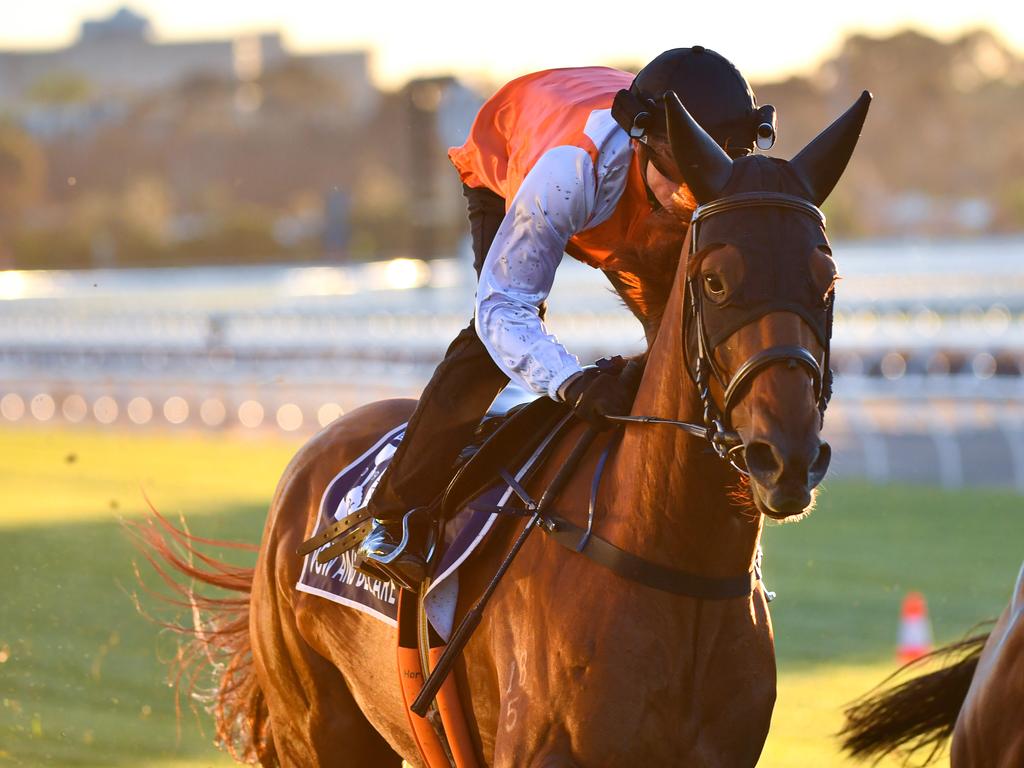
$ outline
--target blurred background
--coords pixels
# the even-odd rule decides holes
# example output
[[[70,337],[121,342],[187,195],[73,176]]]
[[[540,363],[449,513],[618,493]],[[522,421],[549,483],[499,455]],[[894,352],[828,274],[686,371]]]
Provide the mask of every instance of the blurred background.
[[[839,706],[889,668],[898,601],[910,586],[926,591],[940,639],[955,637],[1002,606],[1019,563],[1024,457],[1024,12],[985,2],[945,9],[916,2],[866,2],[807,15],[798,3],[779,3],[726,25],[711,12],[656,2],[638,17],[608,25],[618,6],[576,10],[529,2],[493,19],[468,2],[329,9],[309,1],[238,5],[146,0],[127,6],[89,0],[48,0],[0,23],[0,477],[10,494],[0,514],[0,578],[13,587],[0,608],[0,764],[138,764],[207,764],[216,754],[188,716],[175,728],[172,694],[160,686],[159,635],[133,612],[132,550],[117,529],[116,518],[144,513],[146,493],[160,509],[197,517],[200,530],[256,542],[276,478],[300,442],[348,410],[379,398],[416,395],[471,312],[474,287],[461,187],[445,149],[463,142],[479,104],[508,78],[545,67],[604,64],[635,71],[663,49],[700,43],[726,54],[752,81],[759,101],[779,109],[780,139],[773,153],[789,158],[867,87],[876,99],[850,169],[825,207],[840,272],[834,346],[836,393],[825,424],[836,458],[819,510],[809,522],[768,534],[768,569],[783,597],[775,609],[783,687],[763,765],[838,765],[832,740]],[[566,258],[550,301],[549,326],[582,360],[642,350],[642,331],[597,272]]]

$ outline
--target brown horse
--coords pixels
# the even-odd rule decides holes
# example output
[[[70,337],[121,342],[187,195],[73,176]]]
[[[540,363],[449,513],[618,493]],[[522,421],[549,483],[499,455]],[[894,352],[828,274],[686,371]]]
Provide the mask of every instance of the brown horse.
[[[651,249],[636,243],[621,259],[633,269],[614,276],[627,302],[644,320],[650,346],[633,413],[704,424],[733,447],[726,457],[749,470],[749,483],[707,441],[667,425],[629,425],[607,466],[597,505],[597,532],[607,541],[652,563],[713,580],[751,573],[765,516],[780,520],[804,514],[828,465],[829,451],[818,435],[827,394],[827,348],[835,271],[817,208],[846,168],[871,99],[866,95],[790,162],[760,157],[729,158],[675,100],[668,111],[673,150],[700,207],[690,229],[679,223]],[[772,630],[764,592],[759,583],[747,598],[707,599],[671,594],[622,577],[538,534],[529,539],[500,583],[456,670],[480,760],[494,766],[753,766],[768,734],[776,684]],[[305,445],[287,468],[274,497],[254,571],[198,568],[175,556],[153,526],[149,539],[180,571],[242,594],[235,601],[189,597],[200,613],[213,613],[197,633],[194,658],[222,660],[214,705],[219,736],[241,756],[269,765],[398,765],[401,757],[420,764],[395,671],[395,629],[368,616],[295,589],[301,563],[294,550],[312,532],[321,495],[336,473],[412,412],[409,400],[370,404],[337,420]],[[501,524],[460,571],[460,611],[481,591],[520,528]],[[608,432],[594,444],[557,502],[557,514],[579,526],[585,522],[593,469]],[[565,438],[530,486],[534,493],[546,487],[579,436],[582,427]]]
[[[921,661],[947,661],[943,668],[910,680],[859,701],[848,710],[846,727],[841,735],[846,749],[856,757],[875,758],[899,750],[909,755],[927,749],[926,762],[937,756],[951,737],[950,758],[952,768],[976,766],[1015,768],[1024,765],[1024,568],[1022,564],[1011,599],[991,631],[941,648]]]

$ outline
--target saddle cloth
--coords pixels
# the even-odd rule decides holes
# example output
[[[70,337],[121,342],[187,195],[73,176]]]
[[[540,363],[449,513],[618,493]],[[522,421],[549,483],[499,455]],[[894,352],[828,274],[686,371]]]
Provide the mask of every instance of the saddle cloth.
[[[364,612],[397,627],[397,607],[398,587],[391,581],[386,582],[365,575],[356,570],[354,565],[355,551],[350,549],[326,563],[318,563],[316,557],[329,543],[305,556],[296,588],[300,591],[314,594]],[[370,497],[402,438],[407,424],[402,424],[386,434],[365,453],[339,472],[328,485],[321,498],[314,535],[364,505]]]
[[[447,519],[440,551],[431,562],[431,577],[424,599],[424,608],[434,629],[446,640],[450,633],[458,594],[457,569],[481,543],[492,529],[498,516],[493,508],[506,505],[514,494],[509,483],[496,479],[500,462],[496,457],[506,453],[500,446],[514,446],[515,470],[508,473],[518,481],[541,460],[543,451],[535,446],[551,444],[550,435],[567,420],[564,407],[544,397],[528,405],[514,416],[498,417],[498,428],[483,430],[489,437],[463,464],[449,487],[446,499],[458,498],[454,512],[445,511]],[[328,546],[329,542],[305,556],[296,589],[315,595],[366,613],[392,626],[397,626],[399,588],[392,582],[367,576],[354,569],[355,550],[351,549],[323,564],[317,562],[317,555]],[[328,485],[321,498],[314,536],[366,504],[371,497],[403,437],[406,425],[402,424],[389,431],[361,456],[340,471]],[[534,452],[527,456],[526,446]]]

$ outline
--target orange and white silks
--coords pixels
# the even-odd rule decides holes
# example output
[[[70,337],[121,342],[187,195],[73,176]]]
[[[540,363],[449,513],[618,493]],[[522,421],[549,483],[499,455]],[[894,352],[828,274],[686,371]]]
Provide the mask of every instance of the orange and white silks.
[[[544,154],[557,147],[575,147],[587,153],[591,162],[595,186],[606,193],[597,202],[590,226],[571,235],[566,246],[566,253],[596,268],[614,269],[610,255],[651,212],[637,159],[630,149],[627,135],[611,120],[610,107],[617,91],[629,87],[634,75],[604,66],[546,70],[524,76],[507,83],[480,108],[466,143],[450,149],[448,155],[465,185],[490,189],[511,204],[528,174]]]
[[[548,332],[538,312],[547,295],[564,252],[594,267],[615,271],[614,251],[637,232],[652,210],[630,138],[611,118],[611,105],[617,91],[630,85],[632,75],[606,67],[548,70],[522,77],[507,84],[481,107],[465,145],[450,150],[449,156],[466,186],[489,189],[506,199],[506,213],[484,262],[476,296],[476,332],[498,367],[523,388],[559,400],[559,388],[581,368],[580,361]]]

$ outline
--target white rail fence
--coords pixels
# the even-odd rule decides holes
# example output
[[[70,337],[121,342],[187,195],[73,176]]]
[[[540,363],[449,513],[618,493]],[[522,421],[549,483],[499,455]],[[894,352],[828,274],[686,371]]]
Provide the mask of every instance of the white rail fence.
[[[467,259],[425,263],[402,260],[350,267],[209,268],[81,273],[0,273],[0,426],[40,427],[56,424],[125,429],[277,431],[304,437],[342,414],[375,399],[416,396],[452,337],[469,321],[473,287]],[[835,446],[834,473],[878,481],[922,482],[952,487],[982,484],[1024,489],[1024,275],[1018,267],[1024,238],[969,245],[928,246],[872,244],[845,247],[832,362],[838,373],[836,394],[826,420],[826,436]],[[568,261],[560,271],[550,303],[549,326],[583,360],[642,350],[643,334],[597,272]]]

